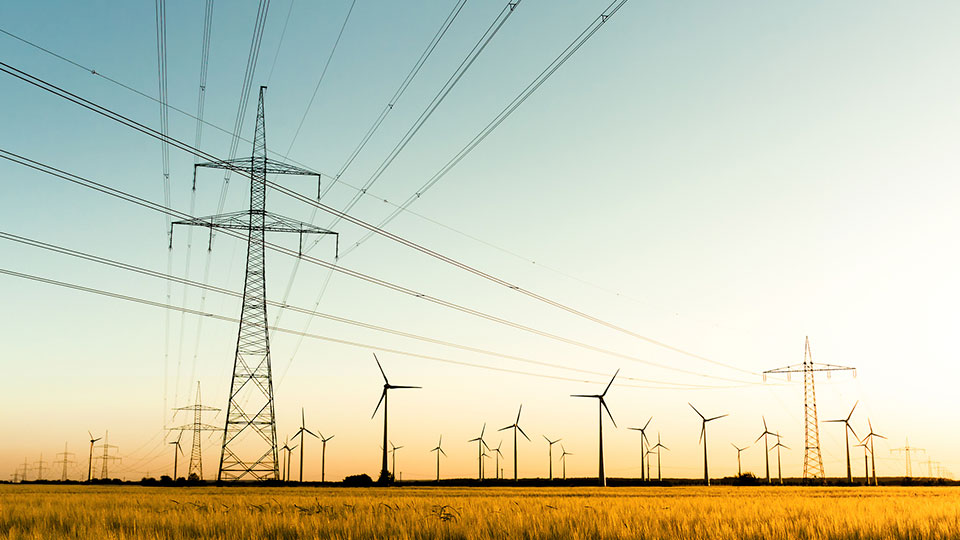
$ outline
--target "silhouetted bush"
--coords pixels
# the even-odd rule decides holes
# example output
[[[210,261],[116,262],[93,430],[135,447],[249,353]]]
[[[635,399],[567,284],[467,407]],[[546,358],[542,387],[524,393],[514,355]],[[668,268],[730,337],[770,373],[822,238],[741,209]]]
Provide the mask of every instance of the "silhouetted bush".
[[[358,487],[364,487],[373,485],[373,480],[369,475],[365,474],[356,475],[348,476],[343,480],[343,485],[347,486]]]

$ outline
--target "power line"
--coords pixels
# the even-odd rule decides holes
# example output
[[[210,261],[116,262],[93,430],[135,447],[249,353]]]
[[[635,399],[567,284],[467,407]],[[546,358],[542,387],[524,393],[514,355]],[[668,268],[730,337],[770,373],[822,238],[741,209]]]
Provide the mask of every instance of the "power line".
[[[283,328],[275,328],[280,332],[308,337],[324,341],[407,356],[427,360],[506,373],[574,382],[600,384],[604,381],[594,381],[518,370],[455,360],[353,341]],[[14,271],[0,267],[0,274],[55,286],[169,310],[177,310],[212,319],[238,324],[238,318],[187,308],[105,290]],[[651,386],[617,384],[617,386],[649,389],[661,389],[676,390],[676,387]],[[714,388],[705,386],[686,389],[710,389]],[[716,388],[733,388],[728,385]]]
[[[518,253],[441,222],[373,193],[368,191],[363,195],[398,209],[406,213],[488,247],[559,275],[615,296],[629,299],[640,304],[644,302],[602,285],[586,280],[549,266]],[[54,52],[24,38],[0,28],[0,32],[65,62],[149,100],[159,103],[159,99],[136,89],[91,68]],[[359,192],[361,188],[343,180],[341,176],[380,126],[387,113],[393,110],[399,96],[395,96],[386,106],[360,143],[336,175],[320,172],[321,175],[333,180],[332,186],[338,183]],[[231,136],[230,131],[175,106],[167,103],[168,108],[193,120],[200,124],[217,130]],[[292,163],[309,168],[303,163],[277,152],[276,155]],[[448,18],[441,30],[444,34],[452,20]],[[424,55],[434,47],[437,39],[436,35]],[[241,136],[239,140],[252,144],[252,141]],[[458,8],[467,0],[460,0],[460,4],[454,7],[458,14]],[[412,70],[405,83],[415,71]],[[315,218],[316,209],[312,209]],[[323,192],[325,196],[329,188]],[[213,0],[207,0],[211,5]],[[194,145],[199,148],[199,143]]]
[[[606,376],[607,372],[590,370],[541,361],[438,339],[368,323],[330,314],[284,304],[274,301],[267,301],[268,305],[276,307],[284,306],[292,311],[379,332],[461,350],[539,366],[571,371],[591,375]],[[237,298],[244,296],[232,290],[166,274],[120,261],[9,233],[0,231],[0,239],[2,239],[100,264],[183,285],[202,289]],[[678,388],[715,388],[716,386],[690,384],[631,377],[622,377],[629,380],[647,383],[676,386]]]
[[[339,44],[356,3],[356,0],[352,0],[336,39],[323,67],[317,83],[308,103],[305,111],[292,138],[286,153],[290,153],[306,119],[322,83]]]
[[[733,379],[706,374],[655,362],[630,355],[621,353],[534,328],[471,308],[422,293],[406,287],[325,261],[266,241],[264,245],[274,251],[287,255],[300,257],[312,263],[376,285],[444,307],[506,326],[596,352],[677,372],[712,379],[743,384],[756,384],[751,381]],[[120,199],[154,211],[170,213],[171,216],[183,219],[193,219],[193,217],[115,188],[90,180],[0,148],[0,157],[24,166],[67,181]],[[245,238],[241,233],[224,228],[224,233],[241,239]],[[238,174],[245,172],[237,169]]]
[[[277,47],[267,79],[266,86],[269,86],[283,44],[289,22],[295,2],[295,0],[290,0],[288,11],[286,16],[284,22]]]

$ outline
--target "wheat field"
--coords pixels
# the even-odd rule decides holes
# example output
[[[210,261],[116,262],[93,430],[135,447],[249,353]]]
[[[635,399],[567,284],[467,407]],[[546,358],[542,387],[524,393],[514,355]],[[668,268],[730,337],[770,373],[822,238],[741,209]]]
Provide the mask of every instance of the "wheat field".
[[[941,539],[960,537],[960,488],[776,488],[772,487],[580,488],[472,488],[418,487],[358,489],[330,488],[194,487],[84,486],[0,485],[0,538],[7,539],[289,539],[312,538],[357,539],[391,538],[506,539],[524,538],[643,539],[849,539],[882,538]]]

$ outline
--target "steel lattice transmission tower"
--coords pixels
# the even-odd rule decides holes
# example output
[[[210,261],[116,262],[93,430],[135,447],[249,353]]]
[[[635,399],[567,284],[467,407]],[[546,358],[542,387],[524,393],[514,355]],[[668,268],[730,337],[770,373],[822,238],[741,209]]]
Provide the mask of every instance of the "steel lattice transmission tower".
[[[803,467],[803,479],[823,479],[825,475],[820,447],[815,385],[815,372],[826,372],[829,377],[833,371],[852,371],[856,377],[856,368],[827,364],[818,364],[813,362],[808,336],[805,341],[804,361],[802,365],[795,365],[764,371],[764,379],[769,374],[786,374],[789,381],[792,373],[804,373],[804,415],[805,447]]]
[[[196,396],[194,404],[174,409],[176,411],[193,411],[193,423],[170,429],[172,430],[189,430],[193,432],[193,438],[187,477],[189,478],[192,474],[196,474],[198,479],[202,480],[203,476],[201,442],[201,431],[216,431],[220,429],[214,426],[202,423],[202,412],[211,412],[218,411],[221,409],[202,405],[201,398],[200,383],[198,380]]]
[[[216,228],[242,230],[249,234],[244,289],[233,372],[228,402],[217,481],[279,480],[279,465],[266,302],[265,257],[265,232],[283,232],[303,234],[337,234],[331,231],[278,215],[266,211],[266,178],[268,174],[316,176],[319,182],[321,174],[267,158],[264,116],[264,86],[260,86],[252,157],[194,164],[194,185],[197,168],[226,169],[250,176],[250,206],[249,210],[179,221],[172,224],[205,227],[211,230]]]

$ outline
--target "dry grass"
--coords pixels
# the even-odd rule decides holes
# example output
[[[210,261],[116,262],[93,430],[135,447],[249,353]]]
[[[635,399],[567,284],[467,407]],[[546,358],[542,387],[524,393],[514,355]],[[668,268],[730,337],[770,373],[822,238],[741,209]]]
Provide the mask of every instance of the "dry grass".
[[[771,488],[767,487],[665,488],[517,488],[468,489],[458,488],[339,489],[221,488],[171,488],[120,486],[0,486],[0,538],[7,539],[178,539],[209,538],[230,540],[324,538],[346,539],[401,538],[514,539],[518,538],[661,539],[848,539],[881,538],[941,539],[960,537],[960,488]]]

